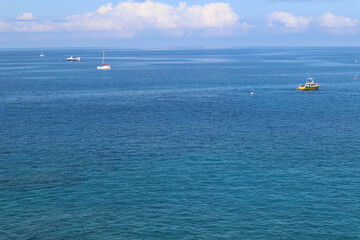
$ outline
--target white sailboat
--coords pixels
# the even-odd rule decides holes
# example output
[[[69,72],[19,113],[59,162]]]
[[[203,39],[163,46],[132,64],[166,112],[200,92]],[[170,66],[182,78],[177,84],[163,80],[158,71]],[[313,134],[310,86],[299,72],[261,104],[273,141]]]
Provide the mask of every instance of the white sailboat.
[[[43,50],[41,48],[41,52],[40,57],[45,57],[44,53],[43,55]]]
[[[97,66],[97,69],[100,70],[110,70],[111,69],[110,64],[105,64],[104,61],[104,55],[105,51],[103,51],[102,64],[101,66]]]

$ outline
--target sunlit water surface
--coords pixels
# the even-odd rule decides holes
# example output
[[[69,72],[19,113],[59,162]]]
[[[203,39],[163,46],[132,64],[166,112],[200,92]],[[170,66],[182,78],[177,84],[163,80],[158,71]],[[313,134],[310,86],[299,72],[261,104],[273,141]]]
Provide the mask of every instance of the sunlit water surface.
[[[107,50],[105,62],[112,65],[111,71],[98,71],[95,67],[101,63],[102,49],[44,49],[45,58],[40,58],[38,50],[0,50],[0,239],[360,239],[360,80],[353,79],[354,74],[360,74],[360,65],[354,62],[360,55],[360,48],[238,48],[234,49],[146,50]],[[321,86],[318,91],[302,92],[295,90],[310,73]],[[83,62],[66,62],[65,57],[82,56]]]

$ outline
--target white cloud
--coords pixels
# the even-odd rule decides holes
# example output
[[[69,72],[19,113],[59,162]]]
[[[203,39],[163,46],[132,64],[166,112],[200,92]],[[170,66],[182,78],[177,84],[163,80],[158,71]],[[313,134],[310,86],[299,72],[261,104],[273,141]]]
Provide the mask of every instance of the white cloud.
[[[320,25],[324,27],[333,29],[348,28],[352,28],[358,25],[359,23],[360,22],[356,19],[352,19],[341,16],[336,16],[333,14],[329,12],[321,16],[320,17]]]
[[[115,6],[111,4],[101,6],[98,10],[81,15],[72,16],[67,18],[68,22],[64,26],[66,30],[74,31],[75,30],[87,31],[112,30],[127,33],[133,33],[140,30],[156,29],[160,30],[169,29],[167,30],[217,28],[233,28],[237,26],[239,17],[230,7],[227,3],[210,3],[202,6],[200,5],[189,6],[185,3],[181,3],[176,7],[167,4],[151,1],[143,2],[122,2]]]
[[[271,27],[273,27],[277,26],[275,24],[276,22],[281,23],[284,27],[289,29],[292,31],[303,31],[310,27],[309,26],[309,25],[313,19],[313,17],[303,16],[294,16],[293,14],[286,12],[276,11],[272,13],[266,18],[271,22],[267,25]]]
[[[200,34],[225,35],[231,34],[237,30],[243,30],[248,25],[245,23],[239,23],[239,17],[231,8],[228,3],[211,3],[203,5],[195,5],[189,6],[184,2],[175,7],[168,4],[148,0],[144,2],[135,2],[131,1],[121,2],[116,5],[110,4],[104,5],[94,11],[79,15],[75,15],[67,17],[62,21],[20,21],[12,24],[12,31],[41,32],[64,31],[91,32],[105,31],[111,32],[118,37],[132,37],[143,31],[157,31],[158,33],[170,36],[178,36],[191,33]],[[25,13],[17,17],[18,20],[29,20],[34,18],[33,13]]]
[[[19,32],[52,32],[57,31],[56,24],[54,24],[51,22],[44,22],[44,23],[29,21],[30,22],[14,23],[12,27],[12,31]]]
[[[9,29],[9,24],[8,24],[2,20],[0,18],[0,32],[8,31]]]
[[[276,11],[272,13],[267,17],[268,21],[269,21],[267,26],[271,29],[275,29],[280,26],[280,31],[291,32],[303,32],[311,27],[316,30],[325,31],[334,34],[342,34],[355,33],[359,32],[359,20],[355,19],[351,19],[343,16],[336,16],[329,12],[317,17],[309,16],[294,16],[292,13]]]
[[[21,15],[18,15],[16,19],[19,20],[32,20],[36,18],[34,17],[33,13],[29,12],[26,12]]]
[[[204,4],[205,5],[188,5],[184,2],[180,3],[176,6],[151,0],[140,2],[129,0],[115,4],[111,4],[104,5],[91,12],[70,16],[60,19],[36,20],[32,12],[27,12],[16,17],[18,21],[10,21],[0,20],[0,32],[66,32],[77,33],[83,36],[97,36],[107,38],[130,38],[140,35],[158,35],[170,37],[191,36],[195,35],[206,36],[225,36],[245,34],[252,30],[257,31],[268,31],[282,33],[302,33],[308,30],[318,30],[338,34],[359,32],[360,28],[359,20],[335,15],[331,13],[326,13],[321,16],[296,16],[289,12],[277,11],[273,12],[266,17],[267,21],[265,25],[258,26],[239,21],[239,17],[230,6],[228,3],[220,2]]]

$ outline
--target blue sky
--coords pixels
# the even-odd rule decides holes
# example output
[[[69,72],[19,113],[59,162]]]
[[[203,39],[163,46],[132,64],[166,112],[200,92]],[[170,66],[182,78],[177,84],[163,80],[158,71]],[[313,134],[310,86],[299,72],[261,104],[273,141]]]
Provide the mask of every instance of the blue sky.
[[[189,0],[185,1],[163,0],[132,1],[104,0],[0,0],[0,47],[150,47],[177,46],[202,46],[206,47],[249,46],[360,46],[360,28],[360,0],[212,0]]]

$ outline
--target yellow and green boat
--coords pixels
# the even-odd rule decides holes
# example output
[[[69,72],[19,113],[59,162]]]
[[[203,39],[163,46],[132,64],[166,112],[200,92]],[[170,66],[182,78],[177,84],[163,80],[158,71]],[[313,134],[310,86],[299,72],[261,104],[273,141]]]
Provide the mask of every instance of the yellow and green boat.
[[[304,84],[298,85],[300,86],[296,89],[299,90],[316,90],[320,87],[319,83],[315,83],[313,78],[312,77],[308,77],[307,79],[306,77],[306,83]]]

